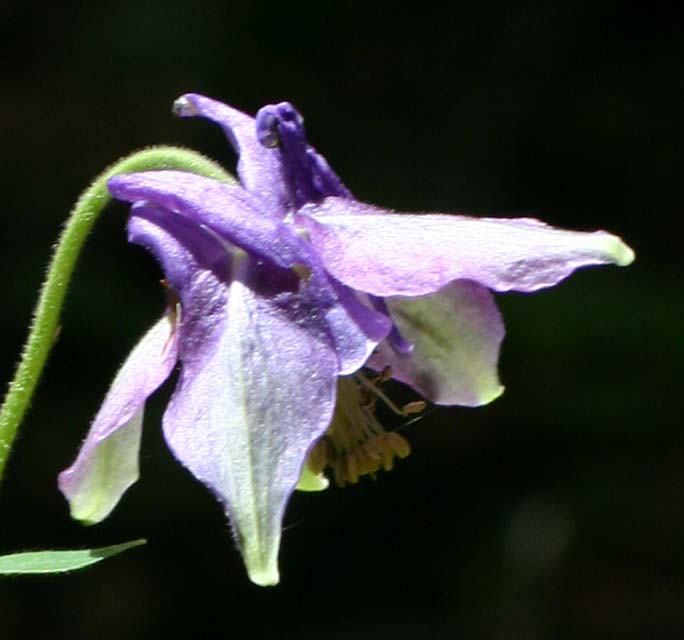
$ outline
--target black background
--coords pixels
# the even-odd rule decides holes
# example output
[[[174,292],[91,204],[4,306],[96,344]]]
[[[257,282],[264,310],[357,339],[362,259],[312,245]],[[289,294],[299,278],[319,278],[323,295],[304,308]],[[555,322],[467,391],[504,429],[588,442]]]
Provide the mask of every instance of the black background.
[[[282,584],[270,590],[248,583],[220,508],[206,490],[175,463],[162,440],[158,424],[171,384],[154,397],[147,412],[141,478],[107,521],[89,530],[71,522],[54,478],[71,460],[120,361],[165,304],[154,259],[124,241],[125,206],[109,208],[86,247],[64,311],[61,335],[25,423],[0,494],[0,552],[47,547],[98,546],[144,536],[150,544],[74,576],[0,580],[0,635],[3,639],[224,637],[239,638],[679,638],[684,636],[684,444],[681,434],[682,305],[681,282],[682,16],[660,4],[610,1],[419,3],[408,8],[375,2],[252,3],[124,0],[38,7],[11,1],[0,6],[0,185],[2,189],[0,378],[10,379],[52,243],[77,194],[109,163],[136,148],[159,142],[191,146],[232,167],[235,160],[219,129],[207,122],[174,120],[171,102],[185,91],[205,93],[251,113],[268,102],[290,99],[305,116],[310,139],[360,200],[398,209],[535,216],[562,227],[610,229],[631,244],[639,257],[632,267],[585,270],[556,288],[533,296],[514,294],[497,297],[509,330],[500,362],[507,393],[486,409],[438,408],[404,430],[415,451],[393,472],[350,488],[294,497],[288,511],[281,555]]]

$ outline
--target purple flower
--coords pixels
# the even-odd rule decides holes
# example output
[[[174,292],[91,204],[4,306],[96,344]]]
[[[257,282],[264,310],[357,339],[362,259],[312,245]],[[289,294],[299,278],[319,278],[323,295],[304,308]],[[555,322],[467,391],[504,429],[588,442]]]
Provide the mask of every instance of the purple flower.
[[[327,485],[320,472],[329,465],[340,485],[393,464],[394,457],[408,454],[408,445],[395,433],[385,433],[372,414],[377,398],[393,406],[378,387],[389,376],[406,383],[435,403],[475,406],[490,402],[502,392],[497,373],[498,351],[505,330],[490,291],[530,292],[556,284],[581,266],[631,263],[634,254],[619,238],[602,231],[587,233],[559,230],[532,219],[481,219],[439,214],[399,214],[356,201],[329,166],[306,141],[302,118],[287,102],[262,108],[254,119],[226,105],[191,93],[175,103],[180,116],[203,116],[221,125],[239,156],[239,184],[228,185],[189,173],[162,171],[115,176],[108,184],[112,195],[133,204],[128,226],[129,240],[150,249],[162,266],[172,299],[166,314],[142,339],[118,373],[74,464],[60,475],[60,488],[69,500],[73,517],[91,523],[104,519],[136,477],[144,402],[181,362],[180,378],[162,421],[166,440],[176,457],[215,494],[225,508],[252,581],[272,585],[278,581],[277,558],[283,512],[294,488],[317,489]],[[364,365],[382,372],[376,379],[359,372]]]

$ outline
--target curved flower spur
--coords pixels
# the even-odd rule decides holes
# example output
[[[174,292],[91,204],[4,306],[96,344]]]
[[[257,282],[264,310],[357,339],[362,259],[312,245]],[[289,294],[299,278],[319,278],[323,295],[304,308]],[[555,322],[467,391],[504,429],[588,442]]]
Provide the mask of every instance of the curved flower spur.
[[[59,482],[74,517],[90,524],[104,519],[137,477],[141,426],[145,401],[180,362],[181,376],[163,418],[164,437],[177,459],[214,493],[225,508],[252,581],[267,586],[278,582],[277,560],[284,509],[295,487],[311,491],[328,485],[321,472],[330,467],[339,485],[356,482],[361,475],[391,468],[394,458],[408,454],[408,445],[398,434],[386,433],[372,414],[377,398],[393,406],[378,387],[388,377],[402,381],[436,404],[478,406],[492,401],[503,391],[497,376],[497,360],[504,327],[490,291],[530,292],[557,284],[579,267],[604,264],[628,265],[635,255],[619,238],[602,231],[587,233],[560,230],[531,219],[494,219],[435,214],[401,214],[358,202],[306,140],[302,117],[287,103],[263,107],[254,119],[226,105],[199,95],[187,94],[175,103],[177,115],[206,117],[220,125],[238,154],[239,185],[228,185],[197,175],[170,170],[118,175],[107,183],[114,197],[133,203],[128,226],[129,240],[147,247],[160,262],[173,299],[166,313],[141,340],[119,371],[74,464],[60,475]],[[421,408],[421,402],[395,409],[404,414]],[[374,378],[359,371],[365,366],[381,373]]]

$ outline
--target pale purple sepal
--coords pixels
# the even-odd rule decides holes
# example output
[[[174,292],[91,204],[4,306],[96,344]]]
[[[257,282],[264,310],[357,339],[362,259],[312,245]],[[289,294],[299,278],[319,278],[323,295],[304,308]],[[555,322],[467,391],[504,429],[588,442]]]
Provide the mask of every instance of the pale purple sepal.
[[[633,260],[634,254],[619,238],[603,231],[579,232],[562,230],[528,218],[509,219],[481,218],[434,214],[400,214],[354,201],[328,197],[319,205],[310,204],[299,211],[298,220],[308,231],[312,243],[330,274],[348,286],[379,296],[403,295],[412,296],[428,294],[457,279],[469,279],[498,292],[511,291],[530,292],[556,284],[580,267],[613,263],[624,267]]]
[[[243,186],[249,191],[256,194],[266,202],[270,212],[281,217],[286,216],[288,196],[284,181],[280,177],[282,169],[278,150],[264,147],[257,138],[254,118],[218,101],[196,94],[189,93],[178,98],[174,104],[174,112],[183,117],[201,116],[219,124],[239,157],[237,171]]]
[[[386,303],[396,326],[402,336],[412,343],[413,348],[410,354],[398,352],[388,341],[382,342],[368,363],[370,367],[381,370],[390,365],[392,377],[410,385],[433,403],[448,405],[479,406],[492,401],[504,391],[498,377],[497,366],[500,347],[504,334],[504,325],[491,293],[485,288],[471,281],[459,280],[451,283],[436,293],[425,296],[408,298],[396,297],[386,299]]]
[[[59,475],[59,487],[69,502],[72,516],[88,524],[96,523],[104,519],[116,505],[128,487],[138,479],[138,460],[143,413],[146,400],[166,379],[172,371],[177,359],[177,337],[172,316],[165,316],[153,326],[132,351],[115,378],[74,463]]]
[[[180,380],[164,417],[164,436],[177,458],[218,497],[227,512],[252,581],[261,584],[273,584],[278,581],[277,556],[284,508],[299,479],[307,451],[328,426],[334,406],[338,361],[326,315],[317,306],[317,301],[299,289],[299,279],[292,271],[261,263],[244,255],[233,255],[231,268],[217,260],[221,252],[228,255],[219,238],[187,218],[151,205],[136,205],[129,223],[129,239],[146,247],[161,261],[170,283],[182,300],[183,314],[178,328],[179,356],[182,365]]]
[[[108,180],[108,189],[115,198],[131,202],[147,202],[174,213],[179,213],[212,230],[223,238],[255,256],[262,256],[281,266],[290,267],[306,260],[301,254],[301,243],[290,228],[282,223],[279,218],[270,211],[259,197],[248,192],[239,186],[229,185],[194,174],[176,171],[151,171],[131,174],[120,174]]]
[[[183,367],[180,381],[164,417],[164,436],[178,459],[221,500],[231,521],[236,539],[252,581],[263,586],[278,582],[277,558],[283,514],[288,500],[298,481],[309,448],[329,425],[335,401],[336,355],[328,340],[326,329],[311,310],[300,307],[296,295],[285,296],[282,300],[269,300],[258,296],[242,282],[236,279],[224,293],[224,304],[214,309],[210,327],[199,316],[203,310],[197,306],[183,332],[183,344],[191,345],[200,338],[213,346],[198,353],[191,348],[182,350]]]

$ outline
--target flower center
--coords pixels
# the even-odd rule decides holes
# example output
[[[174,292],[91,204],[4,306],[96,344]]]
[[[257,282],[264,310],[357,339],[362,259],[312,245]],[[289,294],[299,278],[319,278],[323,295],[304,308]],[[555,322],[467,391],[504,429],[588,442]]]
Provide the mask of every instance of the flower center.
[[[307,460],[308,467],[314,474],[319,474],[327,467],[331,467],[336,484],[342,487],[348,483],[355,484],[363,474],[372,476],[381,469],[388,471],[393,468],[395,458],[404,458],[410,454],[410,445],[398,432],[386,432],[374,415],[378,398],[398,415],[405,416],[422,411],[426,405],[424,401],[410,403],[401,408],[396,407],[379,388],[379,384],[390,378],[387,370],[372,380],[359,372],[353,375],[337,378],[337,402],[331,424],[325,434],[313,447]]]

